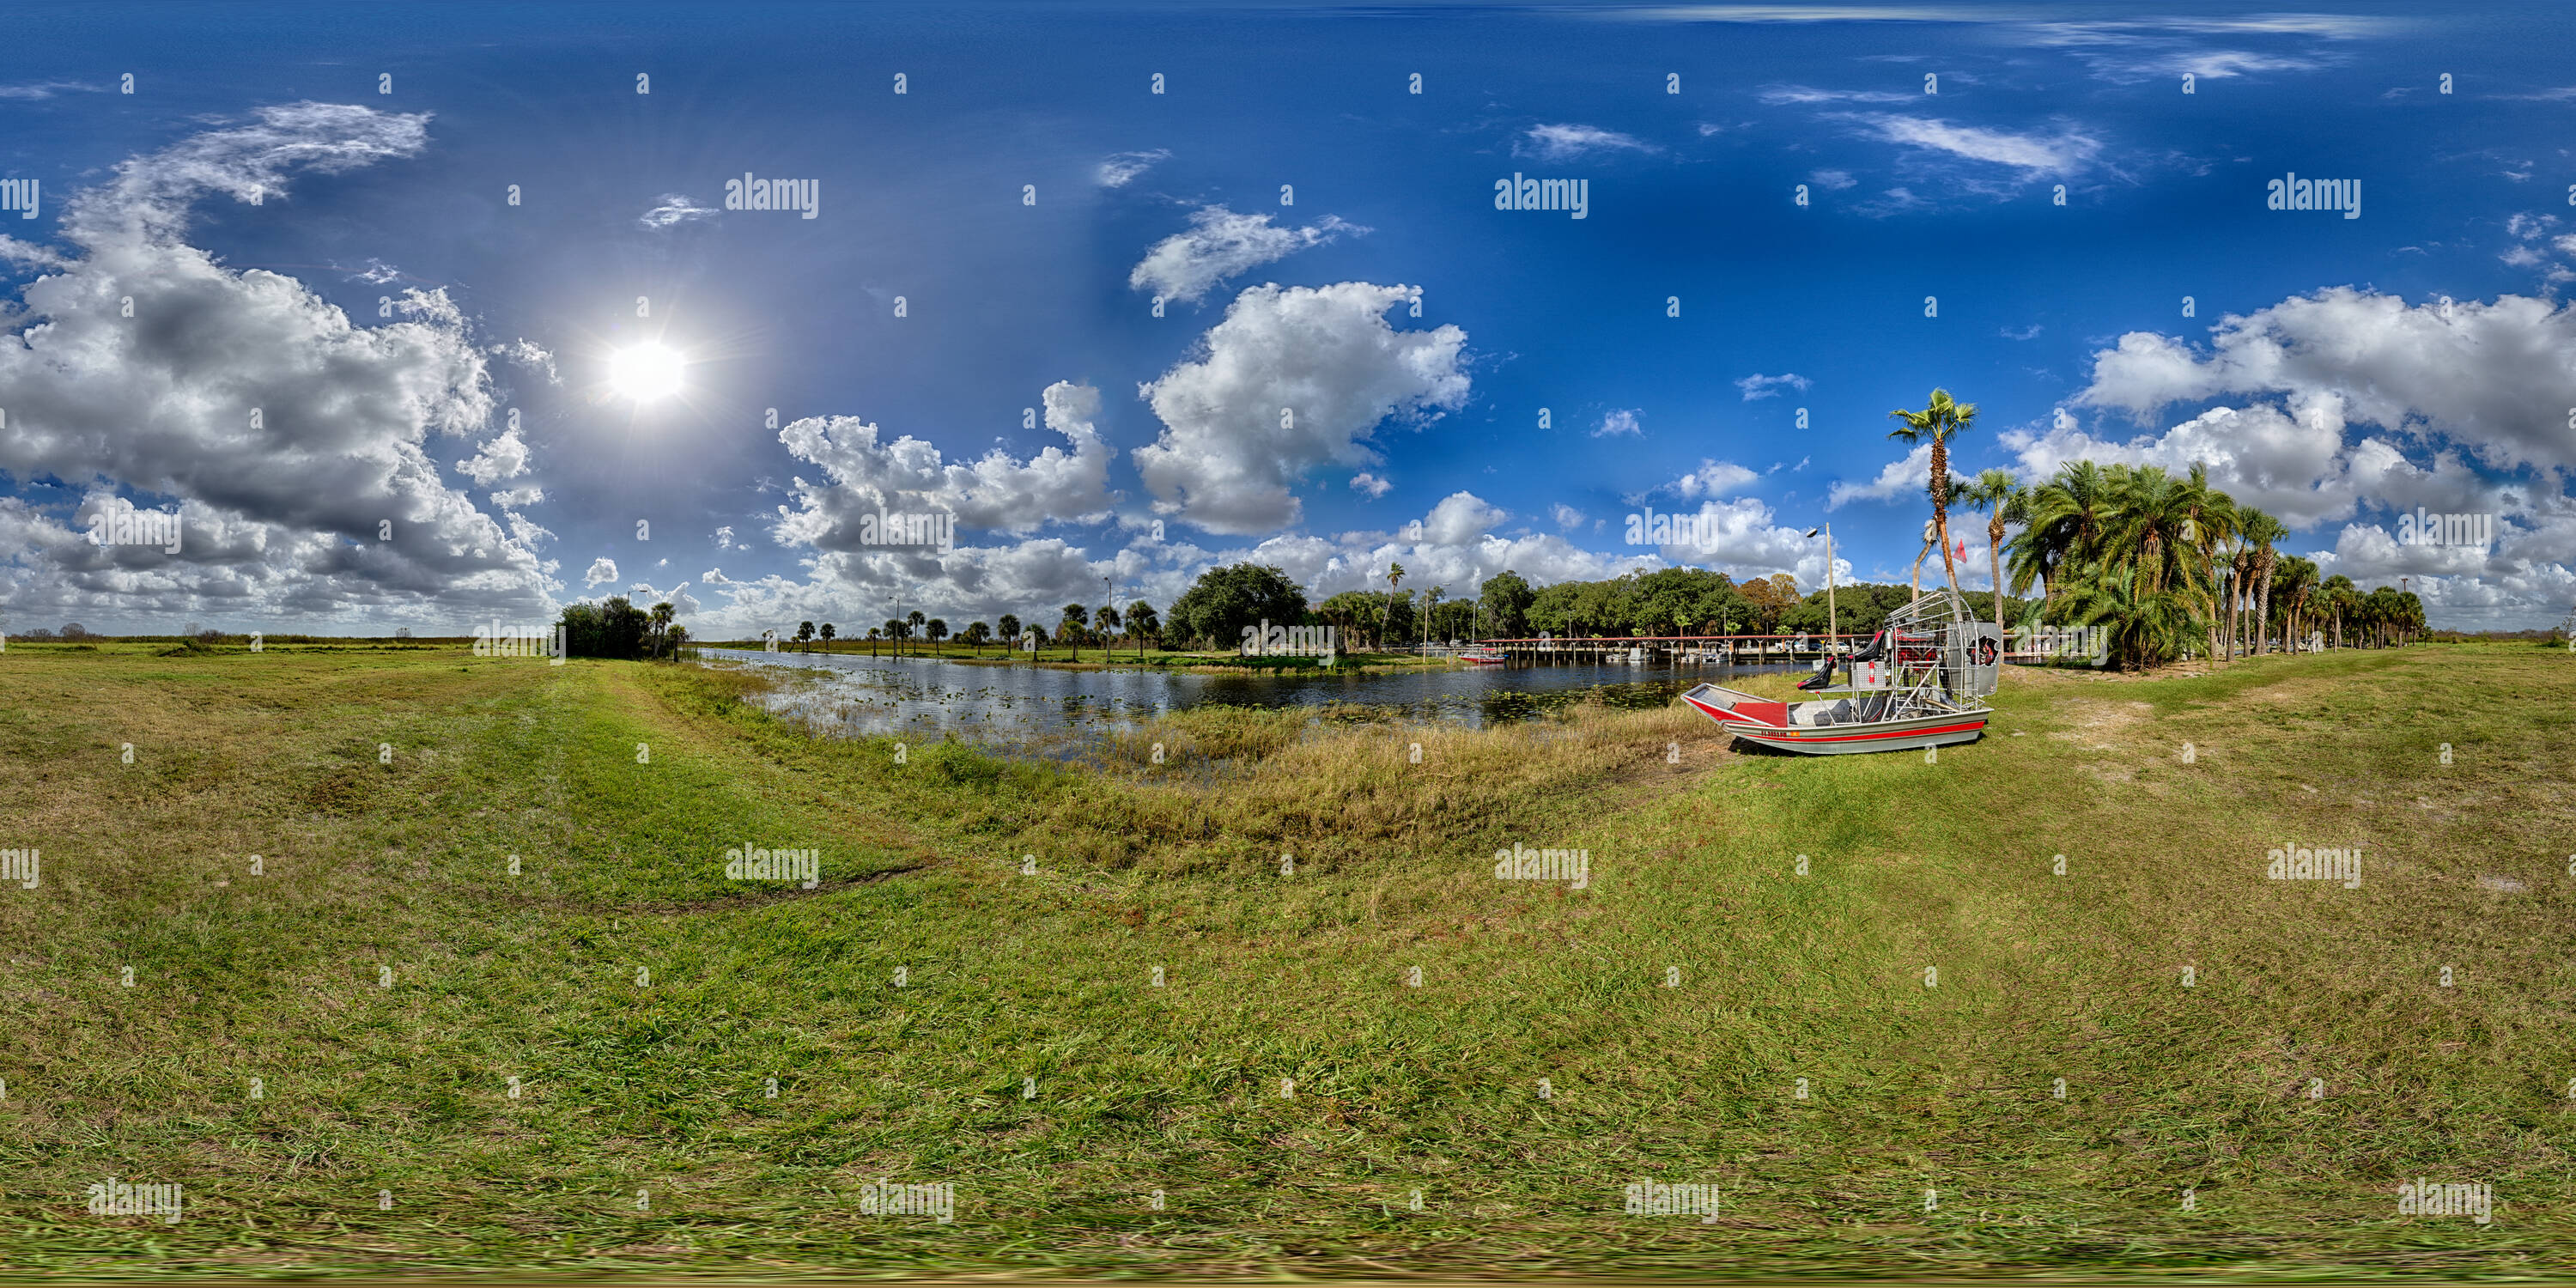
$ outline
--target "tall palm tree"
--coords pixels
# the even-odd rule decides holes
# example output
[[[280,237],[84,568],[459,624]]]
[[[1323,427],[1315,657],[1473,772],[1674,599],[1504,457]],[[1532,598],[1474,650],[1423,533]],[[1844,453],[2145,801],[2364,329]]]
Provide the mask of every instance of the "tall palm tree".
[[[2061,595],[2064,581],[2076,569],[2099,560],[2113,505],[2111,475],[2095,463],[2088,460],[2065,463],[2052,479],[2029,490],[2024,531],[2011,542],[2012,594],[2023,594],[2036,582],[2044,582],[2047,599],[2053,601]]]
[[[1105,603],[1094,611],[1094,623],[1101,635],[1104,649],[1104,661],[1108,661],[1109,640],[1121,623],[1121,616],[1114,606]]]
[[[1130,604],[1125,616],[1127,626],[1138,642],[1138,658],[1142,660],[1146,638],[1159,632],[1159,620],[1156,611],[1148,601],[1138,600]]]
[[[658,641],[667,638],[675,618],[676,611],[674,605],[666,601],[654,605],[650,611],[649,619],[654,633],[657,638],[657,653]],[[828,626],[824,638],[829,640]]]
[[[1904,423],[1889,435],[1912,446],[1928,441],[1931,447],[1929,464],[1930,494],[1945,570],[1955,595],[1958,589],[1947,519],[1950,477],[1948,466],[1949,442],[1970,428],[1979,408],[1972,404],[1955,403],[1946,390],[1937,388],[1931,394],[1926,408],[1920,411],[1896,410],[1889,414]]]
[[[824,645],[826,653],[830,652],[829,645],[836,637],[836,628],[833,623],[826,622],[821,624],[818,634]]]
[[[1381,635],[1383,636],[1391,626],[1391,613],[1395,592],[1406,574],[1401,564],[1391,562],[1388,576],[1389,582],[1389,591],[1382,620]]]
[[[2256,590],[2254,652],[2260,654],[2268,651],[2269,624],[2272,586],[2279,555],[2274,544],[2290,535],[2289,530],[2277,518],[2257,509],[2245,508],[2239,512],[2244,537],[2255,549],[2253,573]]]
[[[2027,522],[2026,493],[2010,472],[1999,468],[1991,468],[1981,472],[1962,489],[1959,495],[1962,502],[1989,511],[1990,574],[1993,586],[1994,614],[2000,638],[2005,626],[2004,588],[2000,550],[2005,527],[2012,522]]]
[[[1435,638],[1437,634],[1437,611],[1446,594],[1444,586],[1434,586],[1425,595],[1426,608],[1424,619],[1424,638],[1429,639]]]
[[[2354,611],[2359,601],[2358,589],[2347,575],[2337,574],[2326,579],[2320,586],[2320,611],[2331,615],[2333,626],[2333,647],[2340,649],[2344,647],[2344,624],[2346,617]]]

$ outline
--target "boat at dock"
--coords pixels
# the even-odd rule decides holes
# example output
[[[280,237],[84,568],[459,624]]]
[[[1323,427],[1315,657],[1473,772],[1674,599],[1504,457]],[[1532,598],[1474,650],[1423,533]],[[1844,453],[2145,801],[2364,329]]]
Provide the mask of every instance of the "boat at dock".
[[[1813,699],[1792,701],[1767,699],[1714,684],[1701,684],[1682,694],[1682,700],[1741,740],[1799,754],[1847,754],[1932,747],[1973,741],[1982,735],[1992,711],[1982,700],[1997,690],[2002,638],[1993,623],[1976,621],[1954,593],[1944,588],[1889,615],[1884,629],[1864,648],[1843,657],[1828,655],[1814,677],[1799,687],[1817,693]],[[1838,664],[1846,671],[1845,685],[1829,683]]]

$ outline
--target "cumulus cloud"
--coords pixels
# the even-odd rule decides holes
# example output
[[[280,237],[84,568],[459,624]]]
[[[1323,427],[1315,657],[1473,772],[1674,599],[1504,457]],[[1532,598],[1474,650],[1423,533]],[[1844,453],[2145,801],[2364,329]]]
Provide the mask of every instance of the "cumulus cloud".
[[[517,429],[511,429],[482,445],[473,458],[455,463],[457,470],[472,479],[478,485],[488,487],[497,481],[518,477],[526,472],[528,450]]]
[[[1810,388],[1812,382],[1808,378],[1792,373],[1775,376],[1766,376],[1757,373],[1733,382],[1742,394],[1743,402],[1776,396],[1782,387],[1790,387],[1802,392]]]
[[[427,144],[427,116],[301,102],[260,109],[248,123],[220,126],[119,164],[107,183],[74,194],[57,227],[69,250],[45,250],[50,272],[27,285],[0,349],[0,387],[8,390],[8,423],[0,432],[0,468],[22,477],[110,480],[139,499],[183,506],[191,534],[181,554],[156,560],[149,579],[122,593],[117,578],[145,560],[130,546],[66,563],[21,551],[0,565],[0,597],[18,607],[107,601],[133,612],[192,612],[237,621],[406,606],[406,613],[545,615],[551,583],[524,533],[495,520],[443,481],[427,440],[477,432],[495,407],[486,358],[444,292],[406,290],[397,302],[400,321],[364,328],[293,279],[263,270],[230,271],[183,240],[190,206],[211,193],[256,203],[285,199],[289,172],[327,175],[419,153]],[[130,295],[136,315],[124,320],[117,303]]]
[[[2320,564],[2362,580],[2420,576],[2428,607],[2450,624],[2545,625],[2556,620],[2576,553],[2576,505],[2564,488],[2576,446],[2564,433],[2563,374],[2576,364],[2576,315],[2547,301],[2507,295],[2494,301],[2408,307],[2398,298],[2336,287],[2219,322],[2205,347],[2153,333],[2131,333],[2096,355],[2094,377],[2075,404],[2125,412],[2141,424],[2168,405],[2237,397],[2244,405],[2211,407],[2177,424],[2122,440],[2097,436],[2071,424],[2003,435],[2034,478],[2076,458],[2158,465],[2176,471],[2204,464],[2217,485],[2302,531],[2341,523],[2334,550],[2318,552]],[[2497,540],[2488,551],[2397,544],[2394,516],[2419,508],[2431,514],[2493,514]]]
[[[1418,297],[1418,288],[1349,282],[1318,288],[1263,286],[1245,289],[1188,358],[1139,390],[1165,426],[1155,442],[1132,455],[1160,510],[1214,533],[1251,534],[1283,527],[1299,518],[1302,503],[1289,490],[1310,470],[1326,463],[1361,467],[1380,463],[1367,439],[1390,415],[1419,418],[1464,406],[1471,384],[1461,361],[1467,334],[1455,325],[1399,332],[1386,321],[1387,310]]]
[[[1653,492],[1676,495],[1686,499],[1723,496],[1741,489],[1756,481],[1759,476],[1749,469],[1733,463],[1705,458],[1698,468]]]
[[[648,229],[661,230],[687,223],[711,219],[720,213],[717,209],[698,205],[689,197],[683,194],[665,194],[659,199],[659,203],[639,217],[638,224]]]
[[[600,585],[615,582],[619,576],[617,567],[613,560],[603,556],[596,558],[585,575],[585,585],[594,588]]]
[[[1392,490],[1392,483],[1369,472],[1363,471],[1353,476],[1349,481],[1349,486],[1373,500],[1380,498]]]
[[[1154,244],[1130,273],[1130,288],[1151,291],[1173,301],[1194,302],[1222,281],[1305,248],[1326,243],[1343,233],[1364,234],[1371,230],[1330,216],[1304,228],[1274,227],[1271,214],[1237,214],[1220,205],[1203,207],[1193,214],[1191,228]]]
[[[2494,301],[2408,306],[2398,297],[2336,286],[2219,322],[2206,348],[2152,332],[2131,332],[2095,356],[2093,379],[2077,402],[2127,412],[2141,421],[2161,407],[2234,395],[2281,395],[2296,401],[2335,398],[2343,416],[2421,439],[2435,434],[2451,437],[2489,467],[2576,468],[2576,436],[2566,432],[2567,373],[2576,367],[2576,309],[2533,298],[2505,294]]]
[[[1172,155],[1168,149],[1115,153],[1104,159],[1095,169],[1094,179],[1097,185],[1106,188],[1122,187]]]
[[[1573,531],[1583,526],[1586,516],[1580,511],[1569,505],[1555,502],[1550,509],[1550,517],[1556,524],[1560,531]]]
[[[1595,438],[1623,436],[1642,436],[1642,429],[1638,417],[1638,409],[1617,409],[1606,414],[1600,424],[1589,435]]]
[[[1917,494],[1928,495],[1931,444],[1925,443],[1916,447],[1903,458],[1887,464],[1874,479],[1867,483],[1835,482],[1829,487],[1827,508],[1831,510],[1853,501],[1885,502]]]
[[[1853,187],[1857,182],[1848,172],[1835,169],[1820,169],[1811,174],[1810,181],[1825,189],[1836,191]]]
[[[1659,151],[1657,147],[1624,133],[1581,124],[1543,124],[1530,127],[1514,142],[1513,155],[1529,157],[1545,162],[1563,162],[1598,153],[1628,151],[1651,153]]]
[[[1043,391],[1045,426],[1066,438],[1071,450],[1051,445],[1023,461],[998,448],[973,461],[948,462],[934,444],[909,436],[881,442],[879,426],[856,417],[803,418],[780,430],[780,441],[796,459],[819,467],[825,476],[819,483],[795,476],[789,489],[798,505],[780,505],[774,533],[778,540],[836,552],[862,549],[863,521],[879,512],[953,515],[958,529],[1027,533],[1049,523],[1098,521],[1107,517],[1113,501],[1105,486],[1109,453],[1095,426],[1101,404],[1096,388],[1060,381]]]

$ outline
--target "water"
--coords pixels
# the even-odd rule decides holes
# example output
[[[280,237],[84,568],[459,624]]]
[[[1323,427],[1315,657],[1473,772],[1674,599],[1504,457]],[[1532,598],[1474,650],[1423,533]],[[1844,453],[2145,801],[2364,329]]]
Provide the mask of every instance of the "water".
[[[1427,668],[1332,674],[1284,674],[1144,669],[1071,670],[1022,664],[985,665],[932,659],[714,649],[701,650],[705,658],[796,669],[798,681],[770,696],[770,706],[824,730],[932,740],[946,735],[1002,751],[1066,755],[1089,735],[1135,727],[1167,713],[1212,705],[1264,708],[1367,706],[1396,719],[1478,728],[1536,718],[1591,697],[1618,709],[1660,707],[1694,684],[1754,673],[1809,669],[1784,665],[1706,666],[1578,664]]]

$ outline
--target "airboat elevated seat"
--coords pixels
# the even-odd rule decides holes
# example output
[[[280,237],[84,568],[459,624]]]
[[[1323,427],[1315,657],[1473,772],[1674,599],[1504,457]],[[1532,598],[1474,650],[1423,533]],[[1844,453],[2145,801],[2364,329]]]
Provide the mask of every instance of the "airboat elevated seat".
[[[1847,660],[1852,669],[1849,685],[1815,691],[1812,700],[1777,701],[1714,684],[1701,684],[1682,694],[1683,701],[1742,740],[1810,755],[1933,747],[1980,738],[1991,711],[1980,700],[1994,692],[1999,673],[2000,638],[1995,626],[1971,618],[1959,598],[1944,589],[1889,615],[1885,628],[1867,649]]]

